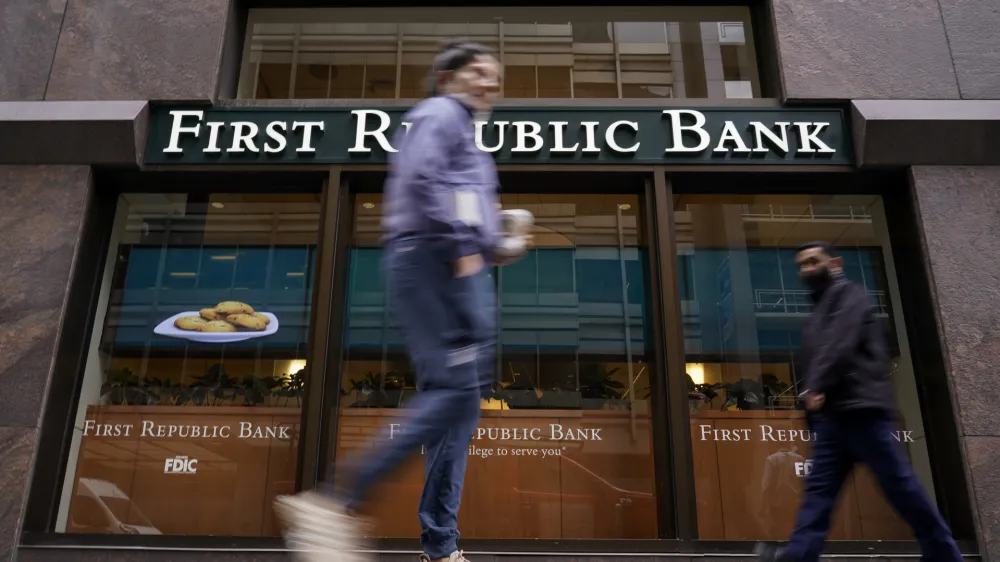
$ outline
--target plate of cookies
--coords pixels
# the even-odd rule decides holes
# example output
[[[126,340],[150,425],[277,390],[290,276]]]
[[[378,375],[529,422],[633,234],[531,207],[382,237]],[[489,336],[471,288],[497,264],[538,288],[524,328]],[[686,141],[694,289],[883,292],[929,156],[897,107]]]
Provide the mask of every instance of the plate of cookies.
[[[224,301],[213,307],[177,314],[163,321],[154,330],[154,334],[205,343],[229,343],[267,336],[275,333],[278,329],[278,321],[274,314],[255,311],[250,305],[237,301]]]

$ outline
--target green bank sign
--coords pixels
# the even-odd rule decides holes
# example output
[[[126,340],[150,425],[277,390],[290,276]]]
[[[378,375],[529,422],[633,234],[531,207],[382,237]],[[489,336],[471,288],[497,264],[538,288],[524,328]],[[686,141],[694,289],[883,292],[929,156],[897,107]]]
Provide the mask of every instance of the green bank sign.
[[[487,122],[475,122],[475,140],[480,149],[492,154],[498,163],[539,164],[577,163],[694,165],[743,164],[851,165],[852,155],[842,109],[761,108],[576,108],[557,107],[551,108],[499,108]],[[156,107],[151,114],[145,164],[156,165],[300,163],[317,164],[383,163],[396,148],[392,145],[397,129],[411,126],[404,119],[405,109],[346,108],[254,109]]]

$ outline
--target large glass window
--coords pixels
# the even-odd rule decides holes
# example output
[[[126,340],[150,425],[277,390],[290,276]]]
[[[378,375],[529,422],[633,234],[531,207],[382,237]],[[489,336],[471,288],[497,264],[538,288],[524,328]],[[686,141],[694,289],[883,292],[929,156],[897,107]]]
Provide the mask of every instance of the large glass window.
[[[503,94],[510,98],[701,98],[724,99],[761,97],[748,7],[665,8],[591,7],[576,10],[564,8],[450,8],[380,9],[346,8],[303,10],[251,10],[239,97],[269,99],[277,98],[364,99],[423,97],[426,77],[434,56],[443,40],[456,36],[468,37],[494,48],[504,66]]]
[[[834,245],[844,258],[845,276],[866,288],[886,331],[901,422],[894,436],[911,460],[928,490],[933,490],[910,352],[901,312],[892,253],[880,196],[837,195],[684,195],[675,195],[677,267],[682,309],[699,538],[734,540],[783,539],[791,532],[802,491],[803,477],[810,471],[810,439],[795,398],[801,390],[800,328],[811,307],[809,293],[798,279],[794,255],[799,244],[822,239]],[[886,502],[867,469],[859,466],[847,482],[833,519],[831,539],[862,540],[912,539],[908,529]]]
[[[126,194],[119,199],[95,326],[85,368],[56,530],[74,533],[222,535],[241,536],[277,535],[279,530],[271,509],[274,496],[293,492],[305,371],[315,254],[320,212],[319,194]]]
[[[536,215],[535,248],[519,263],[491,271],[499,293],[500,351],[496,367],[497,393],[482,403],[483,417],[471,446],[459,525],[465,538],[657,538],[657,526],[649,398],[652,351],[648,298],[648,257],[641,198],[636,193],[502,194],[503,207],[528,209]],[[357,194],[355,201],[354,238],[350,256],[344,360],[342,366],[336,448],[337,460],[364,453],[373,436],[397,423],[400,405],[415,392],[413,373],[387,309],[380,271],[378,237],[381,195]],[[423,461],[418,457],[374,493],[369,511],[379,520],[374,532],[377,537],[411,537],[419,533],[415,512],[423,477]]]

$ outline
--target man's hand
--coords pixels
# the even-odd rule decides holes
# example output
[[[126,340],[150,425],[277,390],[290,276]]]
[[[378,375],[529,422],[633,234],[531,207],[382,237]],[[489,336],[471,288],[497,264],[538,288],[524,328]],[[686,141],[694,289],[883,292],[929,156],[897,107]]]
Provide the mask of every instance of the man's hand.
[[[825,403],[825,394],[809,393],[804,396],[805,405],[808,410],[814,412],[822,409]]]
[[[471,255],[462,257],[454,262],[454,274],[456,278],[462,278],[471,276],[480,272],[484,266],[484,261],[482,255],[478,253]]]
[[[516,255],[510,256],[499,256],[495,257],[493,265],[500,266],[506,266],[515,263],[525,256],[527,252],[533,245],[533,235],[529,234],[523,237],[524,241],[524,246],[522,251]]]

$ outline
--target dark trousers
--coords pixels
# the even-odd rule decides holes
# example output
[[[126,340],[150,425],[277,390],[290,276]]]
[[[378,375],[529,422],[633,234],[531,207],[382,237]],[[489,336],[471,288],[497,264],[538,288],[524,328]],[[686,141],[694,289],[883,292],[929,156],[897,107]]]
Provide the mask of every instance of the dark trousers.
[[[371,455],[350,464],[345,484],[337,494],[351,508],[358,508],[370,486],[425,446],[425,480],[418,510],[424,551],[431,559],[446,557],[456,550],[459,536],[457,521],[467,462],[468,448],[479,419],[481,394],[484,386],[492,382],[495,353],[495,295],[488,269],[467,278],[454,278],[451,265],[438,258],[431,246],[418,239],[401,239],[388,244],[385,250],[384,266],[388,303],[415,371],[418,393],[406,406],[406,415],[397,421],[400,429],[385,433]]]
[[[927,496],[908,461],[900,450],[901,446],[892,436],[894,429],[890,413],[878,410],[862,410],[843,413],[810,414],[810,425],[815,434],[812,473],[807,477],[805,497],[799,510],[796,526],[782,560],[818,561],[829,529],[831,514],[844,481],[856,463],[864,463],[871,469],[888,501],[909,525],[920,544],[924,560],[947,562],[962,560],[949,528]]]

